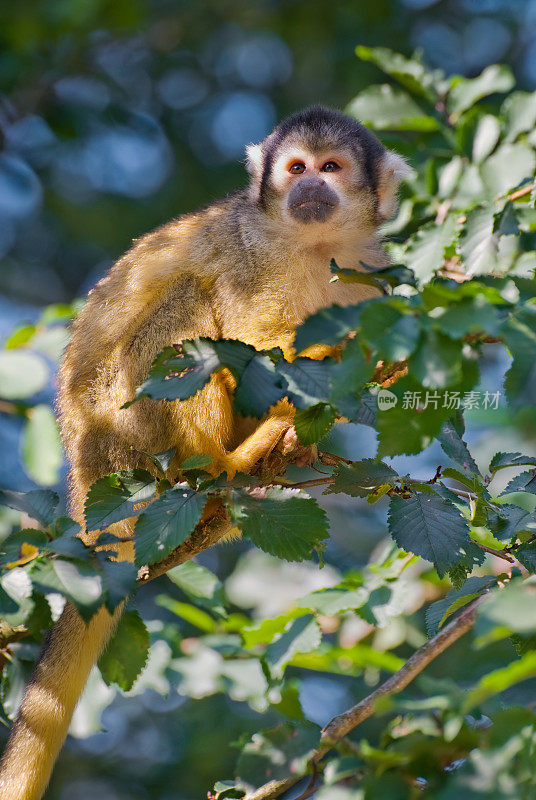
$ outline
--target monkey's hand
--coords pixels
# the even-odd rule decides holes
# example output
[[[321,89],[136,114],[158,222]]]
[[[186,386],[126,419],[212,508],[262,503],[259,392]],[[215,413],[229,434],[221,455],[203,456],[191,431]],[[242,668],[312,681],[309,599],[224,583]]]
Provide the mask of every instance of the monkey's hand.
[[[294,425],[292,425],[284,432],[275,448],[285,456],[292,456],[292,462],[299,466],[311,466],[318,457],[318,452],[316,444],[310,445],[303,445],[300,441],[296,432]]]

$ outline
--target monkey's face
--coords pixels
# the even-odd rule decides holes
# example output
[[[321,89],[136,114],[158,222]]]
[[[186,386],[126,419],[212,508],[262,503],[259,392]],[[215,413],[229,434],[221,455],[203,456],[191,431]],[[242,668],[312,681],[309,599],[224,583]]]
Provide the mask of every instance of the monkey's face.
[[[284,147],[272,165],[268,195],[268,209],[270,214],[280,217],[295,230],[299,230],[307,237],[316,233],[324,235],[327,230],[355,229],[357,224],[362,229],[369,229],[375,225],[375,209],[374,194],[354,154],[345,148],[335,147],[315,151],[291,142]]]

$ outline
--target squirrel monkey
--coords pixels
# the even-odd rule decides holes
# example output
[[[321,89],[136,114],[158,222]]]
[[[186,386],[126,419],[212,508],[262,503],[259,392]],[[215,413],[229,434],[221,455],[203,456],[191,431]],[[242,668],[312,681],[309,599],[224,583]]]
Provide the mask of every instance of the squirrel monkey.
[[[155,453],[175,446],[176,454],[171,469],[196,452],[213,456],[215,472],[249,471],[293,426],[293,408],[284,400],[248,429],[233,413],[231,382],[225,371],[215,375],[201,392],[186,401],[162,402],[144,399],[122,410],[146,376],[154,358],[165,346],[195,337],[238,338],[262,350],[279,346],[290,359],[295,328],[306,316],[327,305],[355,303],[376,293],[373,287],[330,281],[330,258],[343,267],[357,268],[360,260],[377,267],[387,263],[377,226],[394,212],[398,185],[409,169],[401,157],[387,149],[361,124],[337,111],[315,105],[284,120],[262,143],[247,147],[248,187],[195,213],[178,218],[139,239],[94,288],[76,321],[60,372],[59,411],[63,437],[70,465],[71,514],[83,525],[85,495],[93,482],[106,474],[135,466],[152,467],[140,456],[133,462],[133,450]],[[39,800],[46,787],[55,759],[63,743],[77,701],[91,669],[110,636],[121,611],[112,616],[102,608],[87,626],[69,603],[50,635],[32,676],[4,754],[0,774],[0,800]],[[113,525],[113,532],[122,538],[132,536],[132,519]],[[132,558],[132,542],[124,542],[121,558]],[[324,352],[312,349],[306,354],[323,358]]]

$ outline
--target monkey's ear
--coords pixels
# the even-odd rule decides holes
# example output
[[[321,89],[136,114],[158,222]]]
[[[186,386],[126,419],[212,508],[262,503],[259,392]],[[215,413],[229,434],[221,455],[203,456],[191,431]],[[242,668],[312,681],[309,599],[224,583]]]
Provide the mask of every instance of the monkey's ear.
[[[246,147],[246,166],[248,171],[252,177],[253,180],[260,181],[262,176],[263,164],[264,159],[263,154],[262,144],[251,144]]]
[[[378,214],[382,220],[386,220],[393,216],[396,210],[397,204],[397,191],[402,180],[412,175],[414,172],[401,155],[387,149],[382,156],[378,165],[377,184],[378,206]]]

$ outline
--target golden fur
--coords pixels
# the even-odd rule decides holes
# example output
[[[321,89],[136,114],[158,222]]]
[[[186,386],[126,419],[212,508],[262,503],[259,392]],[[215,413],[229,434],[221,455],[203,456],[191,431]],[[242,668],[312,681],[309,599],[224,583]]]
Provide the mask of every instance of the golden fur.
[[[293,424],[293,408],[284,400],[244,436],[244,426],[234,416],[228,375],[219,372],[198,395],[184,402],[157,402],[145,399],[121,410],[145,377],[154,358],[163,347],[196,336],[238,338],[258,348],[280,347],[291,358],[295,328],[305,317],[325,305],[354,303],[374,294],[374,289],[356,284],[330,283],[329,259],[335,258],[340,267],[358,268],[360,260],[374,266],[387,263],[377,231],[383,204],[392,202],[403,166],[401,158],[387,152],[378,168],[378,185],[371,188],[353,152],[343,145],[314,152],[297,136],[286,136],[273,163],[269,196],[265,209],[257,200],[264,162],[263,145],[249,148],[250,188],[198,212],[177,219],[138,240],[89,294],[87,303],[73,325],[73,335],[60,372],[59,410],[62,432],[71,469],[71,515],[84,524],[84,498],[91,484],[106,473],[134,466],[133,448],[155,453],[174,446],[177,452],[170,472],[187,457],[201,452],[213,456],[216,471],[248,471]],[[112,617],[102,609],[87,627],[69,604],[53,631],[29,685],[4,756],[0,780],[0,800],[39,800],[46,786],[80,692],[121,611]],[[288,163],[296,157],[305,162],[309,173],[319,173],[325,160],[336,157],[343,166],[339,172],[323,175],[342,201],[329,223],[296,224],[285,210],[285,199],[295,177],[288,174]],[[133,524],[128,520],[113,527],[116,534],[129,537]],[[132,558],[132,546],[126,542],[122,557]],[[135,463],[151,468],[139,458]],[[322,358],[322,350],[310,354]]]

